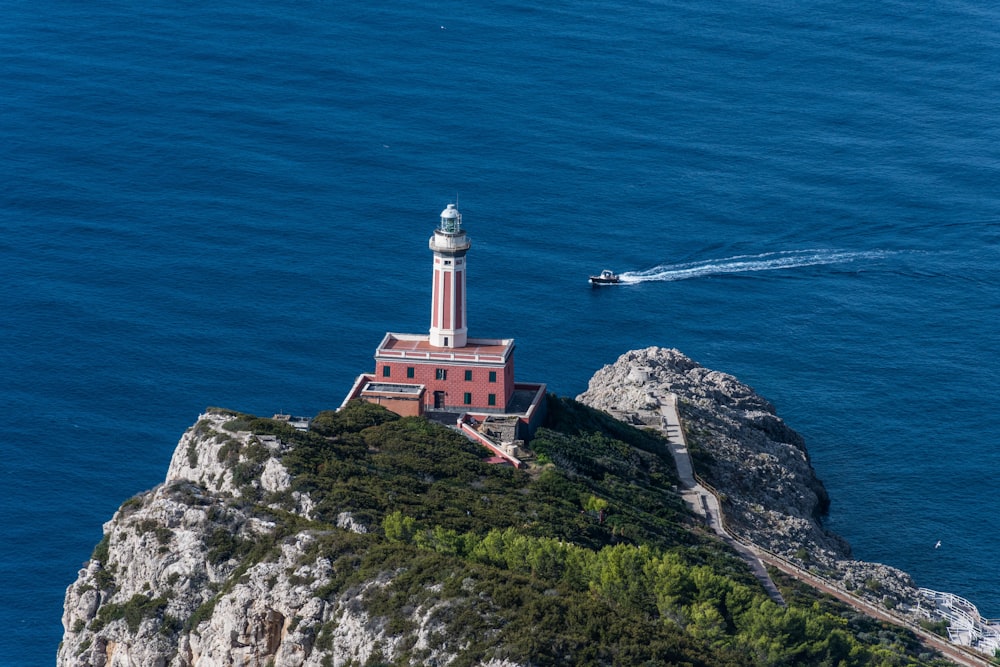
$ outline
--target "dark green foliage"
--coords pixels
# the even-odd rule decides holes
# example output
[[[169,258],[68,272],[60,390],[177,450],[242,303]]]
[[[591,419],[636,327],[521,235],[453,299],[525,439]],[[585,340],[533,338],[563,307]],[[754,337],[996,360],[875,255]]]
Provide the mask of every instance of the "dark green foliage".
[[[101,606],[95,619],[92,624],[92,629],[96,632],[115,620],[125,619],[130,632],[136,633],[143,619],[158,616],[168,604],[166,596],[152,599],[140,594],[135,594],[124,604],[107,603]]]
[[[234,417],[234,418],[242,416],[244,414],[237,411],[231,409],[212,406],[206,407],[206,413],[218,414],[218,415]],[[199,421],[199,426],[201,423]]]
[[[113,571],[107,568],[101,568],[95,575],[95,583],[99,590],[104,591],[115,588],[115,580]]]
[[[241,462],[234,465],[232,469],[232,478],[234,486],[239,489],[245,489],[254,480],[258,478],[262,469],[262,464],[251,462]]]
[[[548,406],[545,427],[571,436],[595,434],[600,434],[627,443],[636,448],[656,453],[662,450],[662,438],[655,433],[637,429],[600,411],[595,410],[569,398],[555,396],[551,394],[547,396]]]
[[[661,551],[644,546],[620,544],[595,550],[548,538],[526,537],[513,528],[491,531],[482,539],[470,534],[439,538],[446,532],[438,526],[428,528],[395,512],[383,522],[396,541],[391,547],[374,546],[359,555],[354,564],[360,576],[355,582],[377,580],[392,572],[388,586],[368,587],[359,601],[369,613],[383,619],[392,633],[402,634],[413,630],[407,610],[435,608],[434,621],[446,625],[445,637],[490,637],[487,641],[466,646],[459,664],[474,664],[494,656],[536,664],[634,664],[827,665],[836,666],[936,664],[908,632],[859,615],[830,598],[806,598],[782,608],[771,601],[755,582],[740,582],[706,565],[692,564],[684,550]],[[794,599],[799,593],[792,589],[787,595]],[[407,543],[418,550],[407,553]]]
[[[268,418],[252,417],[249,421],[247,430],[256,435],[273,435],[283,439],[287,439],[299,432],[286,422]]]
[[[384,620],[391,632],[404,633],[413,630],[408,611],[416,608],[433,609],[433,623],[443,625],[434,647],[459,653],[456,665],[475,665],[491,658],[504,658],[524,664],[669,664],[714,665],[737,664],[720,655],[716,660],[713,649],[685,636],[680,628],[658,622],[655,618],[622,613],[621,604],[591,592],[586,585],[569,586],[520,572],[425,549],[397,545],[390,547],[371,547],[359,555],[357,582],[376,580],[387,570],[394,573],[388,586],[369,587],[356,599],[369,613]],[[418,663],[428,656],[413,650],[409,658]],[[325,640],[326,631],[321,631],[318,646]],[[351,595],[350,584],[344,588]]]
[[[218,600],[218,597],[213,597],[198,607],[187,620],[183,626],[185,631],[189,632],[197,628],[200,623],[209,619],[214,612],[214,608]]]
[[[557,466],[534,474],[483,463],[488,452],[455,432],[420,418],[401,418],[375,405],[357,402],[336,413],[322,413],[312,422],[313,433],[291,436],[296,445],[282,460],[295,476],[294,488],[308,492],[317,502],[320,518],[331,523],[339,512],[351,511],[359,520],[379,524],[385,516],[397,510],[417,519],[430,515],[444,529],[482,534],[492,528],[515,526],[532,535],[557,537],[593,546],[623,541],[653,540],[659,544],[698,542],[678,527],[688,520],[678,496],[663,491],[676,480],[672,461],[657,436],[634,429],[580,405],[554,398],[549,413],[553,423],[575,423],[575,436],[542,428],[531,445],[536,451],[548,455]],[[584,505],[591,496],[606,504],[604,508],[588,510]],[[606,425],[610,433],[582,431],[587,424]]]
[[[143,497],[141,496],[134,496],[124,501],[119,509],[122,515],[130,515],[143,506]]]
[[[240,417],[225,423],[221,426],[226,430],[231,432],[248,431],[250,430],[250,421],[244,417]]]
[[[602,479],[607,475],[630,478],[638,474],[641,462],[638,451],[623,442],[599,433],[571,436],[548,429],[541,429],[532,444],[533,450],[548,457],[558,467],[570,473],[579,474],[596,479]]]
[[[249,550],[251,543],[236,536],[229,528],[218,528],[205,540],[208,550],[207,559],[214,565],[218,565],[226,561],[244,554]]]
[[[290,448],[281,459],[293,475],[293,490],[307,491],[316,503],[316,521],[308,525],[313,539],[302,563],[324,557],[332,564],[333,578],[315,594],[329,601],[358,606],[398,637],[413,634],[415,609],[431,615],[431,647],[458,656],[451,664],[468,667],[493,659],[533,665],[827,665],[839,667],[933,664],[909,633],[877,623],[827,599],[806,596],[805,589],[787,588],[787,609],[770,602],[742,561],[722,544],[698,532],[676,492],[677,477],[670,454],[657,434],[643,432],[569,400],[549,397],[548,422],[531,443],[540,464],[527,471],[485,464],[487,452],[453,431],[419,418],[403,418],[363,402],[317,416],[309,433],[299,433],[278,422],[234,414],[242,430],[277,433]],[[242,539],[235,528],[218,529],[208,540],[211,562],[238,561],[227,587],[252,564],[272,556],[283,536],[306,529],[301,519],[267,510],[281,528],[268,538]],[[331,528],[340,512],[349,512],[372,530],[363,536]],[[402,662],[421,664],[432,657],[411,638],[402,642]],[[184,625],[189,630],[212,615],[214,599],[201,606]],[[319,650],[332,645],[333,626],[319,627],[314,644]],[[375,650],[375,662],[386,657]]]
[[[921,627],[942,637],[948,638],[948,628],[950,624],[946,619],[942,619],[936,622],[924,621],[920,622]]]
[[[232,465],[238,460],[240,443],[237,440],[231,439],[223,443],[217,453],[217,460],[221,463]]]
[[[786,575],[780,571],[769,567],[769,574],[778,586],[791,609],[807,609],[816,614],[839,618],[838,625],[851,639],[864,645],[869,662],[865,663],[848,662],[849,664],[906,665],[931,665],[944,667],[953,663],[938,656],[930,654],[910,630],[862,614],[838,600]]]
[[[167,614],[163,614],[162,621],[159,630],[160,633],[166,636],[170,636],[179,632],[185,627],[181,620]]]
[[[331,411],[325,411],[318,414],[310,424],[310,429],[318,434],[329,437],[336,437],[347,433],[358,432],[366,428],[397,420],[399,416],[379,406],[362,401],[351,401],[344,409],[337,412]]]
[[[259,442],[253,441],[248,445],[242,455],[254,464],[262,464],[270,458],[270,453],[268,449]]]
[[[158,542],[162,545],[168,544],[174,533],[169,527],[165,526],[157,521],[152,519],[144,519],[135,526],[138,534],[154,533]]]
[[[600,509],[589,509],[589,516],[611,531],[616,541],[642,542],[647,541],[657,544],[675,544],[679,538],[690,542],[690,535],[679,527],[688,520],[680,497],[670,491],[677,481],[674,463],[664,443],[656,436],[617,422],[616,435],[625,440],[610,437],[603,433],[580,433],[572,435],[549,429],[540,429],[532,443],[533,450],[553,463],[555,467],[546,469],[539,482],[553,502],[575,505],[578,509],[592,497],[605,506]],[[570,418],[562,412],[563,403],[551,401],[549,417],[559,423]],[[587,415],[586,409],[581,406],[572,410],[570,416]]]
[[[340,422],[334,423],[340,415],[317,420],[321,426],[339,434],[337,438],[322,438],[313,433],[300,435],[293,450],[283,457],[283,462],[295,475],[294,488],[306,491],[317,501],[319,518],[332,523],[340,512],[352,512],[358,520],[378,524],[388,514],[396,510],[415,517],[432,514],[442,526],[462,532],[475,528],[485,530],[492,526],[534,521],[538,503],[517,491],[528,488],[532,479],[526,472],[486,464],[487,451],[451,430],[419,418],[401,419],[377,406],[360,404]]]
[[[202,506],[209,505],[211,501],[204,488],[197,484],[186,480],[177,480],[167,484],[163,489],[179,502],[192,506]]]
[[[234,433],[242,431],[247,431],[257,435],[268,435],[287,436],[295,432],[294,428],[285,422],[267,418],[263,418],[248,414],[214,408],[210,408],[211,411],[233,417],[230,421],[223,424],[223,429]]]
[[[106,565],[109,554],[110,533],[108,533],[103,535],[102,540],[95,546],[90,559],[98,561],[103,565]]]

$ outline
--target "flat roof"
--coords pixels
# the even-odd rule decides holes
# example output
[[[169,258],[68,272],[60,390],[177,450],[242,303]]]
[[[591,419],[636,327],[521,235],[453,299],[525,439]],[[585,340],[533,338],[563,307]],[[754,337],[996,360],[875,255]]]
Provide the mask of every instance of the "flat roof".
[[[507,406],[507,412],[516,415],[526,413],[532,406],[535,399],[539,392],[539,386],[535,385],[528,388],[524,385],[518,384],[515,389]]]
[[[375,356],[385,360],[396,359],[446,361],[499,364],[504,364],[514,348],[514,339],[467,339],[467,345],[460,348],[445,348],[429,345],[429,335],[390,333],[386,334],[376,351]]]
[[[375,392],[409,394],[418,394],[424,389],[424,385],[411,385],[394,383],[374,382],[368,382],[361,391],[366,392],[370,391]]]

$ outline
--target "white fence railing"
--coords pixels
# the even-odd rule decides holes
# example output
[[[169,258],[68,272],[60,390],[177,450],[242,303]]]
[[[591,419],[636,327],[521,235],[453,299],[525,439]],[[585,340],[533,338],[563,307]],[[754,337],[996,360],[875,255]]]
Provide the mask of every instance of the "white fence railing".
[[[936,591],[924,587],[917,590],[923,598],[934,605],[933,614],[928,613],[929,617],[937,616],[945,618],[949,623],[949,638],[954,642],[974,647],[985,653],[993,653],[1000,650],[1000,619],[989,619],[982,617],[975,605],[968,600],[951,593]]]

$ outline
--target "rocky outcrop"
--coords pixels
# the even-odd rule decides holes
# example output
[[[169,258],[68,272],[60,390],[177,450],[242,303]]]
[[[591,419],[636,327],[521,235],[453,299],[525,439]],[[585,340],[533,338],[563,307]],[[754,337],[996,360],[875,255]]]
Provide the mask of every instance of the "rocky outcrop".
[[[853,561],[847,541],[823,528],[822,519],[831,501],[811,465],[802,437],[777,416],[773,405],[735,377],[703,367],[677,350],[652,347],[625,353],[618,360],[594,373],[587,390],[577,400],[630,422],[641,423],[656,414],[671,392],[678,397],[678,408],[696,471],[718,492],[730,531],[807,569],[820,573],[879,603],[903,611],[917,604],[918,593],[908,574],[885,565]]]
[[[306,524],[314,506],[309,496],[289,490],[291,476],[279,460],[286,447],[278,437],[253,435],[242,430],[239,416],[226,411],[209,411],[183,435],[175,451],[164,485],[126,501],[104,528],[104,538],[66,593],[63,618],[64,634],[56,663],[62,667],[217,667],[237,665],[287,667],[358,664],[380,659],[396,662],[403,648],[421,664],[429,659],[446,665],[454,656],[440,639],[434,606],[409,608],[407,622],[417,629],[411,637],[388,631],[384,621],[368,613],[363,602],[367,588],[386,586],[392,573],[336,597],[323,590],[339,572],[318,541],[335,544],[339,535],[367,532],[369,528],[346,511],[337,515],[336,530],[318,531],[305,528],[289,533],[288,525]],[[494,667],[515,667],[502,661],[492,661]],[[274,516],[292,517],[279,525]]]
[[[248,417],[224,410],[208,410],[180,439],[163,484],[124,503],[104,528],[104,538],[66,593],[63,618],[64,636],[57,655],[59,667],[218,667],[234,665],[286,667],[361,664],[451,664],[470,641],[455,625],[469,599],[441,596],[433,583],[399,604],[391,621],[374,607],[401,573],[393,568],[354,581],[355,561],[337,557],[351,541],[371,540],[373,526],[326,498],[318,502],[296,487],[296,480],[283,462],[294,449],[266,427],[251,433]],[[778,417],[769,403],[732,376],[703,368],[675,350],[651,348],[630,352],[597,373],[579,400],[635,423],[657,408],[668,393],[676,394],[697,470],[720,492],[731,529],[758,544],[880,602],[906,608],[917,593],[906,574],[881,565],[852,561],[847,543],[822,528],[821,518],[830,501],[812,468],[801,438]],[[514,663],[496,659],[481,663],[495,667],[515,667]]]

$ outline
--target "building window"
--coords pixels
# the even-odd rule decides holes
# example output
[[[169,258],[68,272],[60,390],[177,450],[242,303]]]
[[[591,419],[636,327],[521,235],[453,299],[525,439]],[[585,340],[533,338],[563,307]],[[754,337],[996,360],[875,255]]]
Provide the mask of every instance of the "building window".
[[[415,376],[415,368],[413,367],[407,367],[406,373],[406,377],[409,378],[414,378]]]
[[[491,406],[495,406],[496,404],[496,394],[489,394],[488,397],[488,405]]]
[[[465,381],[472,381],[472,370],[465,370],[464,373],[464,377]]]
[[[489,374],[489,382],[494,384],[497,380],[497,375],[496,371],[490,371]]]
[[[471,405],[472,403],[472,396],[471,392],[465,392],[464,395],[464,404],[467,405]]]
[[[386,364],[383,368],[382,373],[383,377],[390,377],[391,375],[391,367],[387,365]]]
[[[441,368],[437,368],[436,371],[436,379],[439,380],[446,380],[446,369]]]
[[[444,263],[445,266],[449,266],[453,263],[449,260],[445,260]]]

